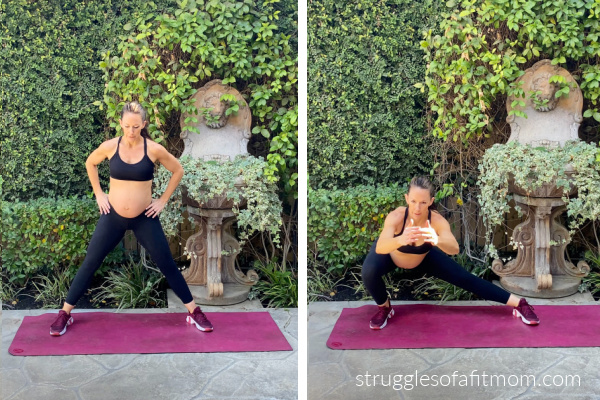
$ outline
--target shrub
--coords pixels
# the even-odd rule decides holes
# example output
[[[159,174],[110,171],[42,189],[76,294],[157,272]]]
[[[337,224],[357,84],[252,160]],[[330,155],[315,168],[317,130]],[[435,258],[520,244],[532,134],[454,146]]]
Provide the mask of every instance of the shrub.
[[[35,288],[36,295],[34,297],[34,301],[42,303],[42,308],[49,308],[51,309],[62,308],[63,304],[67,297],[71,282],[71,280],[67,274],[57,271],[50,276],[41,275],[34,278],[32,284]]]
[[[128,263],[118,270],[114,270],[109,272],[105,282],[99,289],[93,300],[98,302],[111,303],[115,304],[119,309],[126,308],[164,307],[165,303],[160,293],[160,285],[164,278],[162,274],[145,268],[142,262],[130,259]]]
[[[515,96],[517,102],[526,95],[517,81],[528,67],[543,59],[551,59],[553,65],[559,65],[572,72],[582,91],[584,99],[584,119],[579,130],[583,140],[597,142],[600,136],[600,44],[598,33],[600,26],[600,3],[596,0],[566,1],[450,0],[447,4],[451,11],[442,14],[441,33],[429,31],[421,43],[426,53],[427,73],[423,90],[427,89],[433,134],[444,142],[436,152],[440,163],[439,174],[442,181],[467,182],[473,195],[477,188],[473,184],[477,178],[477,164],[486,148],[495,143],[505,142],[508,135],[506,103],[508,96]],[[556,95],[568,93],[568,87],[563,87]]]
[[[445,140],[462,141],[466,142],[489,131],[495,133],[492,128],[497,108],[492,106],[494,100],[499,97],[505,100],[507,96],[521,97],[522,91],[515,81],[524,74],[524,69],[545,58],[552,58],[552,64],[581,72],[576,76],[589,109],[585,112],[584,117],[592,117],[600,123],[599,101],[600,93],[600,43],[597,38],[600,27],[600,4],[593,0],[569,2],[549,1],[544,2],[526,1],[521,2],[467,0],[447,2],[455,9],[445,15],[442,23],[443,35],[428,34],[422,44],[425,49],[428,62],[427,83],[432,110],[437,114],[434,133]]]
[[[389,212],[405,203],[404,195],[408,189],[406,185],[401,186],[395,184],[390,186],[359,186],[343,190],[309,189],[308,208],[308,242],[317,259],[328,265],[328,272],[335,274],[341,274],[346,267],[351,267],[365,257],[373,241],[378,237],[385,218]]]
[[[183,220],[182,189],[186,189],[188,197],[201,204],[206,203],[215,197],[223,195],[233,202],[233,211],[237,218],[238,230],[243,244],[253,232],[268,232],[273,236],[275,242],[279,242],[279,232],[281,225],[282,208],[277,193],[277,186],[265,176],[264,171],[266,163],[262,159],[249,156],[237,156],[234,160],[221,163],[214,161],[205,161],[188,156],[184,156],[179,160],[186,172],[171,199],[161,214],[161,219],[164,223],[165,234],[171,236],[175,235],[176,226]],[[163,191],[167,189],[171,174],[166,168],[161,167],[154,181],[159,191]],[[239,210],[241,200],[246,199],[247,207]],[[238,189],[235,185],[241,180],[245,185]],[[189,220],[195,225],[196,221],[190,216]]]
[[[596,296],[596,298],[600,297],[600,249],[597,249],[597,251],[588,250],[585,254],[585,259],[589,262],[591,269],[589,275],[583,278],[582,283],[582,288],[579,289],[589,290],[592,295]]]
[[[555,183],[561,189],[562,199],[565,203],[570,221],[571,234],[587,220],[600,220],[600,163],[596,160],[600,159],[600,150],[596,145],[578,141],[568,141],[563,148],[549,149],[542,147],[533,147],[513,141],[503,145],[496,144],[487,150],[480,164],[480,174],[478,184],[481,190],[479,198],[482,213],[487,232],[487,240],[491,257],[497,257],[497,252],[492,243],[491,237],[495,227],[503,222],[504,214],[509,211],[509,202],[513,197],[509,192],[509,175],[513,178],[514,185],[529,193],[545,184]],[[567,197],[572,184],[578,191],[576,198]],[[568,176],[565,168],[569,163],[575,171]],[[511,243],[516,247],[518,243]]]
[[[2,202],[2,217],[0,224],[2,235],[2,266],[10,283],[21,285],[35,275],[64,268],[68,277],[73,278],[83,258],[99,217],[98,207],[94,200],[73,198],[53,199],[42,198],[25,202]],[[106,258],[105,264],[119,262],[122,257],[122,250],[118,247]]]
[[[365,0],[342,2],[331,0],[310,1],[308,8],[308,100],[309,115],[308,136],[308,169],[312,188],[342,188],[364,184],[371,185],[388,185],[428,171],[432,166],[431,138],[427,134],[424,122],[426,98],[413,85],[424,80],[425,63],[418,43],[424,30],[435,28],[439,20],[439,11],[445,7],[438,2],[429,0],[416,2],[408,0],[379,1]]]
[[[259,262],[254,262],[254,267],[258,272],[262,279],[257,282],[253,288],[253,293],[256,293],[262,302],[268,302],[268,307],[278,308],[291,307],[298,307],[298,279],[292,271],[283,269],[277,264],[277,260],[273,260],[266,265]],[[251,297],[255,296],[251,292]]]

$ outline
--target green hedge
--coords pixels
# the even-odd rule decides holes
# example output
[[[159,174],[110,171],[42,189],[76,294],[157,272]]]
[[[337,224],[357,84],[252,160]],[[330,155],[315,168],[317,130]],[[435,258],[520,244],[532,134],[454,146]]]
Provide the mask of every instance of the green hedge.
[[[385,218],[390,211],[405,204],[404,195],[407,191],[407,185],[394,184],[389,186],[369,186],[363,185],[343,190],[309,189],[308,206],[308,241],[310,250],[315,254],[317,263],[325,263],[329,272],[340,275],[346,267],[351,267],[364,258],[369,250],[372,243],[379,235]]]
[[[426,97],[412,85],[423,81],[426,67],[420,47],[422,32],[437,26],[444,5],[432,0],[417,2],[409,0],[395,0],[384,2],[369,0],[342,2],[331,0],[316,0],[308,3],[308,76],[309,117],[308,136],[308,168],[312,187],[347,187],[362,184],[389,184],[406,180],[414,175],[429,171],[433,158],[429,146],[431,139],[427,134],[424,121]]]
[[[90,199],[54,199],[43,198],[25,202],[2,202],[2,218],[0,222],[2,251],[2,264],[3,272],[10,283],[21,285],[34,276],[63,268],[68,268],[67,274],[73,278],[85,255],[87,247],[95,228],[99,215],[98,207],[95,201]],[[105,264],[121,262],[123,258],[123,251],[118,247],[105,259]]]
[[[36,1],[14,0],[8,4],[0,3],[0,24],[2,28],[2,45],[0,49],[0,62],[2,98],[0,125],[2,154],[1,168],[4,179],[4,196],[10,200],[25,200],[43,196],[48,197],[84,195],[90,188],[84,164],[89,153],[109,136],[105,131],[104,113],[91,103],[102,99],[104,88],[103,74],[98,65],[104,51],[115,48],[125,24],[142,13],[153,11],[158,13],[177,4],[172,0],[149,2],[141,0],[106,1],[62,0]],[[102,168],[102,176],[107,177],[107,169]]]

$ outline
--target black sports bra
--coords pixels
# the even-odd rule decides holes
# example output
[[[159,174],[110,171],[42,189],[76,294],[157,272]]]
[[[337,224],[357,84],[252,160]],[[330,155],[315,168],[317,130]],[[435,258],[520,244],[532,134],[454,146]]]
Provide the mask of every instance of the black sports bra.
[[[417,246],[413,245],[405,245],[398,248],[397,250],[403,253],[412,254],[424,254],[430,251],[433,247],[432,243],[426,242],[421,245]],[[408,208],[407,206],[405,213],[404,221],[402,229],[399,234],[393,236],[396,237],[401,236],[405,228],[408,212]],[[428,220],[431,221],[431,210],[429,210],[428,216]]]
[[[121,136],[118,141],[117,151],[109,161],[110,177],[115,179],[133,181],[146,181],[153,180],[154,168],[154,164],[148,156],[147,153],[147,147],[146,138],[144,138],[144,157],[139,162],[132,164],[126,163],[119,157],[119,147],[122,136]]]

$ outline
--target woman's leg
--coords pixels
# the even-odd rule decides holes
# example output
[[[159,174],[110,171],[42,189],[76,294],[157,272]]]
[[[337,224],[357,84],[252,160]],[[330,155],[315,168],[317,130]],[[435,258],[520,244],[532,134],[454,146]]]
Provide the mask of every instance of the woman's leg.
[[[73,309],[77,302],[89,287],[95,273],[102,263],[104,259],[117,245],[122,239],[126,230],[126,224],[121,217],[112,212],[101,215],[89,244],[85,258],[74,279],[69,290],[63,309],[68,313]]]
[[[470,273],[447,255],[437,248],[433,248],[426,256],[423,261],[417,268],[418,270],[446,281],[454,285],[469,291],[484,299],[494,301],[504,304],[509,303],[510,293],[500,287],[493,284]]]
[[[377,254],[375,250],[377,242],[375,240],[362,266],[362,276],[365,286],[374,299],[378,306],[378,312],[370,319],[370,328],[376,330],[383,329],[387,324],[387,320],[394,315],[394,311],[390,304],[385,284],[383,280],[383,276],[393,271],[397,267],[389,254]]]
[[[396,266],[389,254],[377,254],[375,251],[377,240],[375,240],[362,266],[362,278],[365,286],[378,305],[386,305],[388,300],[387,290],[383,280],[383,276],[395,270]]]
[[[131,227],[139,243],[149,252],[152,259],[166,278],[170,286],[178,297],[182,300],[188,311],[193,312],[196,306],[191,293],[189,287],[182,274],[177,267],[174,261],[167,241],[158,218],[150,218],[142,214],[133,222]]]

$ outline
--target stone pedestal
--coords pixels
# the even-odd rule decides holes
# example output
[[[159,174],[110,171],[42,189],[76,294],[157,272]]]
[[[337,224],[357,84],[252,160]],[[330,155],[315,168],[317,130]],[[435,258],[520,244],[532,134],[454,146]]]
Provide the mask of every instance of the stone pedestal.
[[[235,267],[235,259],[240,248],[239,244],[231,232],[231,226],[235,219],[234,214],[231,209],[205,209],[188,206],[188,213],[196,220],[200,230],[186,241],[186,250],[191,256],[191,267],[183,271],[184,277],[190,286],[196,302],[200,304],[217,305],[235,304],[246,300],[252,285],[259,279],[255,271],[251,270],[245,275]]]
[[[565,297],[572,295],[576,293],[581,280],[580,278],[575,278],[562,275],[564,276],[553,276],[552,283],[552,287],[547,289],[538,289],[538,283],[536,279],[532,277],[516,277],[512,276],[502,277],[499,285],[510,292],[521,296],[547,299]]]
[[[188,212],[197,222],[200,230],[186,241],[186,250],[191,256],[191,267],[182,274],[190,286],[196,302],[201,304],[216,305],[225,305],[243,302],[247,297],[252,285],[258,281],[258,275],[251,269],[246,276],[235,268],[235,259],[240,246],[231,231],[231,227],[235,220],[233,211],[234,203],[224,194],[216,196],[201,204],[188,197],[187,188],[182,188],[184,195],[184,202],[188,207]],[[191,113],[182,113],[180,121],[182,130],[181,135],[184,142],[184,150],[182,156],[188,156],[210,162],[222,162],[232,161],[239,155],[248,155],[247,145],[251,135],[251,126],[252,118],[250,110],[242,95],[235,88],[222,84],[222,80],[212,80],[197,91],[189,100],[197,109]],[[237,104],[238,111],[227,115],[228,108]],[[236,185],[239,189],[245,184],[239,176]],[[234,206],[241,208],[246,204],[244,199]],[[230,253],[223,256],[223,252]]]
[[[229,305],[241,303],[248,300],[248,294],[251,286],[232,283],[222,283],[223,295],[215,297],[210,295],[209,290],[207,286],[190,286],[190,290],[196,303],[203,305]]]
[[[581,282],[581,278],[589,273],[590,267],[583,261],[576,266],[565,260],[565,249],[570,240],[568,232],[556,219],[566,208],[562,200],[564,189],[553,182],[544,184],[530,193],[510,182],[513,177],[509,177],[509,191],[514,194],[515,203],[527,214],[527,220],[516,227],[513,233],[513,240],[518,246],[518,254],[516,259],[504,265],[500,259],[494,260],[492,267],[495,273],[501,277],[500,282],[505,289],[520,295],[533,297],[550,298],[567,296],[576,292]],[[536,147],[541,146],[558,151],[567,141],[578,140],[578,129],[582,119],[583,97],[577,83],[567,70],[558,66],[554,66],[550,60],[541,60],[525,71],[524,75],[517,80],[526,96],[517,98],[509,96],[506,104],[511,132],[509,140]],[[556,78],[570,87],[568,95],[555,96],[561,87]],[[577,189],[573,186],[567,190],[569,197],[576,195]],[[572,166],[568,164],[564,167],[568,174],[573,172]],[[525,117],[514,111],[525,112]]]
[[[585,262],[579,262],[577,266],[565,260],[565,249],[570,240],[568,230],[555,219],[565,210],[565,203],[559,198],[536,198],[514,194],[515,202],[527,215],[527,220],[516,227],[513,233],[513,240],[518,246],[517,258],[504,265],[500,259],[495,260],[492,265],[493,271],[501,277],[500,282],[504,288],[516,294],[531,297],[551,298],[568,296],[576,292],[581,282],[581,278],[589,272],[590,268]]]

